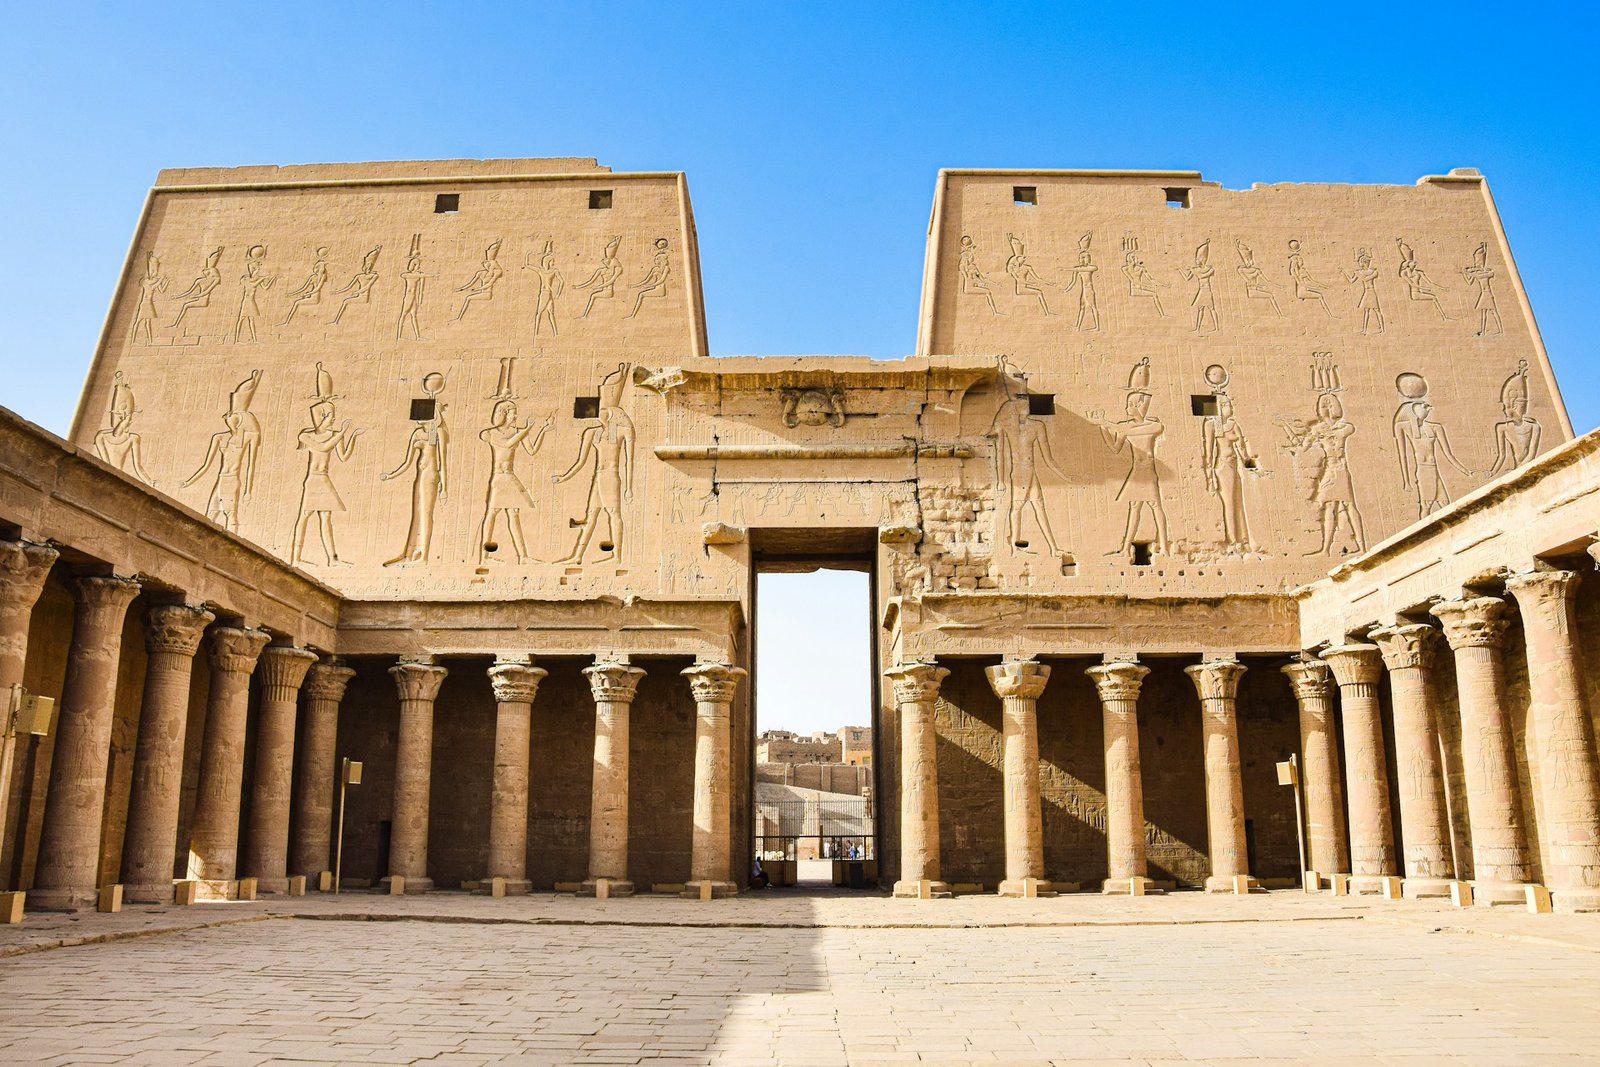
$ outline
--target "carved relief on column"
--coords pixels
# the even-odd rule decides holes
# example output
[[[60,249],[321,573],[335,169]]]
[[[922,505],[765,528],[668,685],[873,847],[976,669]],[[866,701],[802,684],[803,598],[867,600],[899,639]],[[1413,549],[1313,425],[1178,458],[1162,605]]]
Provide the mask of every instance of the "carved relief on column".
[[[354,670],[336,661],[312,664],[301,689],[305,697],[305,716],[295,795],[291,873],[307,876],[309,884],[315,885],[320,872],[332,869],[332,828],[333,804],[336,782],[336,750],[339,707]]]
[[[211,893],[227,893],[226,884],[236,878],[241,794],[250,679],[260,653],[271,638],[265,631],[227,627],[212,627],[209,641],[210,685],[188,866],[189,877],[211,883]]]
[[[1580,653],[1575,637],[1574,593],[1581,577],[1574,571],[1548,570],[1513,576],[1505,585],[1517,602],[1523,622],[1530,695],[1527,731],[1530,744],[1530,767],[1543,801],[1538,813],[1543,859],[1542,871],[1557,908],[1563,910],[1600,910],[1600,769],[1597,765],[1593,726],[1586,706]]]
[[[1407,896],[1448,896],[1448,882],[1455,877],[1436,708],[1429,679],[1438,631],[1428,624],[1405,624],[1373,630],[1368,637],[1377,644],[1390,677],[1391,700],[1395,731],[1396,773]]]
[[[78,908],[94,903],[97,892],[99,854],[123,624],[128,607],[141,588],[138,582],[111,577],[88,577],[72,582],[77,604],[40,841],[34,886],[29,901],[39,908]]]
[[[489,834],[488,879],[503,878],[507,894],[523,894],[532,890],[526,871],[531,730],[531,709],[541,682],[548,672],[527,662],[497,661],[487,670],[497,705],[494,761]]]
[[[1184,669],[1194,684],[1201,703],[1211,874],[1204,885],[1208,892],[1233,892],[1235,877],[1249,877],[1239,743],[1237,732],[1237,688],[1246,668],[1234,658],[1211,659]]]
[[[263,651],[257,671],[261,687],[253,784],[244,872],[257,878],[260,891],[272,893],[287,891],[290,804],[293,781],[294,752],[299,692],[305,676],[317,658],[314,652],[301,648],[273,646]]]
[[[1507,626],[1505,601],[1492,596],[1437,603],[1430,611],[1440,622],[1455,659],[1461,731],[1461,753],[1473,855],[1475,900],[1513,903],[1523,900],[1523,885],[1531,881],[1531,868],[1518,785],[1514,735],[1504,691],[1503,640]]]
[[[1037,703],[1050,677],[1050,667],[1031,659],[1008,660],[985,671],[993,692],[1002,699],[1003,786],[1006,872],[998,891],[1004,896],[1026,896],[1028,879],[1043,880],[1044,872],[1037,724]],[[1034,890],[1050,888],[1036,885]]]
[[[1390,814],[1387,766],[1377,686],[1383,665],[1377,645],[1354,643],[1329,648],[1321,654],[1339,684],[1344,734],[1348,796],[1352,886],[1359,892],[1378,892],[1381,888],[1380,878],[1397,874],[1397,870]]]
[[[397,687],[400,706],[397,742],[389,875],[404,877],[405,893],[422,893],[432,888],[432,881],[427,874],[429,813],[433,735],[434,702],[448,672],[446,668],[429,662],[402,661],[388,670]]]
[[[951,671],[934,663],[912,662],[890,668],[884,672],[892,685],[900,720],[901,779],[900,876],[893,889],[896,896],[918,896],[923,881],[929,883],[928,892],[948,892],[948,886],[940,880],[940,851],[935,708],[941,683]]]
[[[1102,891],[1106,893],[1132,893],[1136,883],[1144,893],[1152,888],[1148,877],[1137,717],[1137,702],[1148,668],[1130,659],[1116,659],[1088,669],[1086,673],[1094,680],[1102,704],[1106,769],[1106,812],[1108,872]]]
[[[1306,805],[1308,857],[1309,869],[1322,873],[1349,873],[1350,864],[1345,832],[1343,793],[1338,755],[1338,743],[1334,733],[1331,672],[1326,662],[1306,656],[1280,668],[1290,680],[1298,704],[1301,745],[1301,773]]]
[[[165,605],[152,608],[146,615],[145,636],[148,657],[139,723],[122,864],[125,899],[131,902],[168,903],[172,901],[184,752],[193,661],[207,626],[216,618],[204,608],[181,605]]]
[[[731,705],[745,671],[726,663],[699,663],[681,672],[688,680],[697,708],[691,882],[711,882],[714,896],[737,892],[736,872],[731,871],[732,840],[730,739],[731,729]],[[698,884],[686,887],[686,895],[698,895]]]
[[[638,686],[646,671],[621,662],[599,662],[583,671],[589,681],[596,708],[596,721],[591,806],[589,874],[585,881],[585,891],[593,892],[599,879],[607,880],[609,895],[630,895],[634,888],[627,875],[629,836],[629,714]]]

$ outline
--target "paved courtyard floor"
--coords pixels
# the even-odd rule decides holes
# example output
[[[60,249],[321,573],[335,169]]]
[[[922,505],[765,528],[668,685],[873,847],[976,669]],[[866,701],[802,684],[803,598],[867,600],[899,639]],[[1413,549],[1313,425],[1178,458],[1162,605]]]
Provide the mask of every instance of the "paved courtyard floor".
[[[118,916],[30,914],[22,927],[0,927],[0,1064],[261,1064],[265,1063],[614,1064],[1040,1064],[1119,1063],[1575,1064],[1600,1062],[1600,916],[1534,916],[1512,909],[1456,911],[1432,902],[1355,900],[1284,892],[1240,898],[1182,894],[1139,900],[1076,896],[1034,901],[897,901],[877,896],[772,892],[707,903],[651,898],[599,901],[545,895],[497,900],[450,892],[398,899],[359,893],[184,908],[130,908]]]

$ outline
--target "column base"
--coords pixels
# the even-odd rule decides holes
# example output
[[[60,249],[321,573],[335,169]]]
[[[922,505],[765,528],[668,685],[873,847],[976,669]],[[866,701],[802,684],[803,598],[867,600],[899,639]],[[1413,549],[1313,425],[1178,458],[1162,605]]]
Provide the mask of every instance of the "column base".
[[[1040,898],[1055,897],[1060,891],[1056,883],[1032,877],[1020,879],[1006,879],[999,884],[997,894],[1002,897],[1017,898]]]
[[[30,910],[72,912],[94,910],[98,903],[98,889],[43,889],[35,888],[27,891],[26,904]]]
[[[433,879],[424,877],[403,876],[401,895],[415,895],[429,892],[434,887]],[[392,882],[394,876],[386,876],[380,880],[379,885],[382,892],[393,893]]]
[[[1479,880],[1471,882],[1474,906],[1480,907],[1501,906],[1523,906],[1526,900],[1526,883]]]
[[[631,880],[611,879],[585,879],[581,884],[577,895],[585,897],[600,897],[598,882],[606,883],[606,897],[625,897],[635,895],[635,885]]]
[[[1402,896],[1406,899],[1450,898],[1452,879],[1433,877],[1407,877],[1402,882]]]
[[[712,899],[721,899],[735,896],[738,892],[738,886],[730,881],[708,880],[711,888]],[[702,885],[707,883],[701,880],[686,882],[684,890],[679,894],[682,899],[697,900],[702,899]]]
[[[153,884],[124,884],[124,900],[129,903],[150,904],[173,904],[175,900],[175,882],[169,880],[165,883]]]
[[[1386,880],[1392,876],[1369,874],[1352,874],[1349,879],[1349,891],[1351,895],[1380,895],[1384,893]]]
[[[1568,888],[1550,888],[1551,903],[1555,911],[1569,913],[1600,912],[1600,885]],[[32,904],[32,893],[28,901]]]
[[[289,890],[289,879],[286,875],[281,877],[257,877],[257,892],[261,894],[287,894]]]
[[[1239,892],[1239,888],[1236,884],[1236,878],[1244,879],[1244,889],[1245,893],[1256,892],[1264,892],[1255,878],[1248,875],[1241,875],[1237,876],[1227,875],[1219,876],[1213,875],[1206,878],[1204,882],[1204,891],[1213,894],[1235,894]]]
[[[1100,892],[1104,895],[1122,895],[1137,896],[1158,895],[1166,892],[1153,880],[1142,875],[1137,877],[1108,879],[1103,881]]]
[[[502,895],[506,896],[529,895],[532,891],[532,881],[527,879],[500,879],[503,883]],[[475,891],[476,894],[494,896],[494,886],[495,878],[485,878],[478,883],[478,887]]]
[[[953,896],[949,883],[943,881],[923,879],[925,880],[903,880],[895,882],[892,895],[898,898],[917,899],[946,899]]]

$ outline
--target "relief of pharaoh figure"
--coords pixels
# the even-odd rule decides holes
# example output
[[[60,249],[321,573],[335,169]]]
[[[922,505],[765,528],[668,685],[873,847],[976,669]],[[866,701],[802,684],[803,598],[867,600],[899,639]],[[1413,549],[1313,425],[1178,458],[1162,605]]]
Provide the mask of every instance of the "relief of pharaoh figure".
[[[315,519],[328,566],[349,566],[348,562],[339,558],[335,545],[333,515],[347,510],[331,479],[332,460],[348,461],[357,439],[365,430],[352,428],[352,420],[346,419],[337,426],[331,377],[318,363],[317,368],[317,393],[309,410],[312,424],[297,435],[297,448],[307,452],[307,467],[291,546],[290,561],[292,565],[307,562],[304,555],[305,543],[311,524]]]
[[[1254,549],[1247,520],[1244,490],[1244,472],[1255,470],[1255,460],[1242,428],[1236,418],[1234,403],[1225,392],[1216,395],[1216,414],[1207,418],[1203,425],[1203,465],[1208,490],[1216,496],[1221,504],[1225,547],[1231,551],[1248,552]]]
[[[987,436],[994,441],[996,485],[1005,487],[1009,500],[1007,515],[1008,528],[1001,534],[1017,548],[1027,550],[1029,544],[1022,527],[1024,513],[1030,511],[1050,555],[1061,556],[1061,551],[1048,518],[1044,489],[1038,472],[1041,464],[1065,482],[1067,476],[1053,455],[1046,424],[1042,419],[1029,414],[1027,398],[1023,396],[1013,396],[1005,402],[997,413]]]
[[[558,484],[574,477],[593,461],[594,470],[587,497],[586,510],[574,548],[560,563],[581,566],[603,516],[607,520],[608,538],[600,542],[601,553],[596,562],[614,559],[619,565],[623,562],[624,542],[623,503],[632,499],[634,425],[620,405],[626,379],[627,363],[622,363],[600,383],[599,424],[585,428],[581,436],[578,456],[570,468],[553,480]]]
[[[1506,420],[1495,425],[1496,457],[1493,465],[1487,474],[1491,476],[1520,467],[1537,455],[1542,434],[1542,428],[1539,422],[1528,414],[1527,362],[1519,361],[1518,370],[1503,383],[1501,394],[1501,404]]]
[[[443,384],[442,375],[430,374],[424,377],[424,388],[435,403],[429,418],[418,420],[409,437],[405,457],[396,468],[380,476],[380,480],[388,481],[408,470],[413,472],[410,520],[405,543],[400,554],[384,563],[384,567],[426,563],[429,557],[436,505],[446,499],[449,434],[444,418],[445,404],[438,402],[435,396]]]
[[[256,370],[230,394],[229,407],[223,418],[226,429],[211,436],[205,457],[198,469],[180,484],[180,488],[187,488],[205,475],[215,463],[217,472],[204,509],[207,518],[233,532],[238,533],[242,499],[252,491],[254,471],[262,434],[260,423],[249,408],[263,372]]]
[[[497,401],[491,412],[491,424],[478,435],[491,449],[492,464],[479,540],[479,562],[501,561],[492,555],[496,525],[503,519],[518,564],[537,562],[528,555],[521,520],[522,511],[533,512],[534,504],[524,484],[515,472],[515,461],[519,448],[530,456],[536,455],[543,438],[553,425],[553,416],[547,416],[535,434],[532,419],[518,425],[516,406],[512,399],[506,397]]]

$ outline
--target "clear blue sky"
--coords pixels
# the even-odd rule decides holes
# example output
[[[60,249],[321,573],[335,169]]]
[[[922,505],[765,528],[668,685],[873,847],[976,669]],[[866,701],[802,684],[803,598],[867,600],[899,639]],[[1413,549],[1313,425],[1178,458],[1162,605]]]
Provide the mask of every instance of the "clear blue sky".
[[[1600,222],[1600,5],[1436,3],[1385,5],[1146,4],[1125,15],[1113,4],[368,4],[53,4],[11,3],[0,39],[0,319],[5,325],[0,404],[64,433],[145,191],[162,166],[544,155],[591,155],[618,169],[686,170],[699,226],[711,344],[717,354],[852,353],[895,358],[913,347],[924,240],[935,174],[939,166],[1196,168],[1229,186],[1281,181],[1399,182],[1465,165],[1488,174],[1578,430],[1600,424],[1600,386],[1592,369]]]

